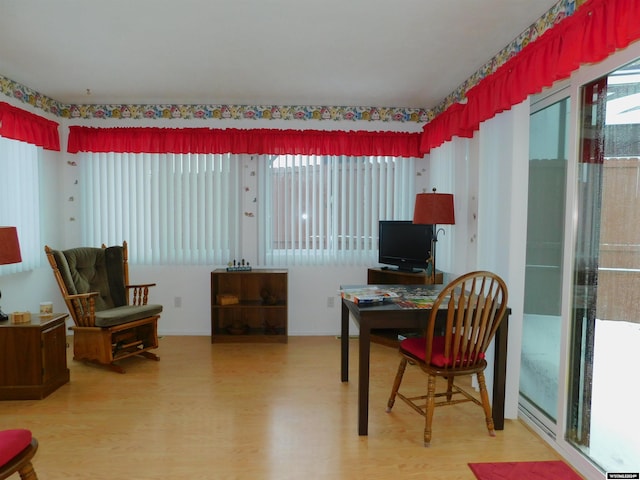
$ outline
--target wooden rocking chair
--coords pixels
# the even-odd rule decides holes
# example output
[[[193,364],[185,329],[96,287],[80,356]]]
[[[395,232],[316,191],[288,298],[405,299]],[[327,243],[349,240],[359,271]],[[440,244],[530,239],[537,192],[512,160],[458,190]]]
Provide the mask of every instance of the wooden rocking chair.
[[[153,284],[129,285],[127,243],[120,246],[96,248],[83,247],[60,251],[45,246],[45,251],[58,285],[75,325],[69,328],[74,332],[74,360],[91,362],[106,366],[120,373],[124,373],[124,369],[113,362],[136,355],[159,361],[158,356],[148,350],[158,348],[157,322],[163,309],[162,305],[148,304],[148,290]]]

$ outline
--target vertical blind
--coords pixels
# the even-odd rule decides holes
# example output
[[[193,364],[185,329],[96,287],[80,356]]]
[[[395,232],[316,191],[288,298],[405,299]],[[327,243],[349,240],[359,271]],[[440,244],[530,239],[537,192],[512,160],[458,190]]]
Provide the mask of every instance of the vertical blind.
[[[267,265],[326,264],[370,264],[377,260],[378,237],[378,221],[382,219],[397,219],[406,220],[411,218],[415,196],[415,160],[411,158],[285,155],[263,156],[259,163],[260,199],[259,205],[260,239],[258,243],[260,261]]]
[[[39,147],[25,142],[0,137],[0,206],[0,225],[7,226],[16,226],[21,249],[22,263],[0,266],[0,273],[12,273],[31,270],[40,266],[42,256],[42,247],[40,241],[39,171]]]
[[[98,246],[102,244],[113,245],[128,241],[130,262],[142,264],[192,264],[225,263],[239,251],[240,170],[239,163],[229,154],[178,154],[82,153],[80,159],[82,204],[81,209],[83,244]]]
[[[81,153],[80,157],[82,241],[84,245],[119,244],[126,240],[129,244],[129,259],[134,264],[222,264],[241,256],[241,161],[237,155],[199,154]],[[377,261],[378,221],[382,219],[411,219],[415,194],[415,160],[410,158],[284,155],[263,155],[258,158],[258,262],[265,265],[344,264],[364,265]]]

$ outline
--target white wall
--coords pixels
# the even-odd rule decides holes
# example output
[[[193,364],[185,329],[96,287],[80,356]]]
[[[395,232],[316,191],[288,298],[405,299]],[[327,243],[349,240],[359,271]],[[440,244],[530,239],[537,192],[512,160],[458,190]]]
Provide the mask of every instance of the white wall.
[[[158,332],[165,335],[211,335],[210,314],[210,273],[216,266],[135,266],[130,269],[131,282],[155,281],[158,285],[152,289],[150,301],[154,303],[162,303],[164,308]],[[340,285],[366,284],[366,266],[302,266],[288,268],[289,324],[289,336],[312,335],[338,335],[340,331],[340,318],[341,314],[339,292]],[[357,329],[353,323],[351,327],[353,334],[357,333]]]

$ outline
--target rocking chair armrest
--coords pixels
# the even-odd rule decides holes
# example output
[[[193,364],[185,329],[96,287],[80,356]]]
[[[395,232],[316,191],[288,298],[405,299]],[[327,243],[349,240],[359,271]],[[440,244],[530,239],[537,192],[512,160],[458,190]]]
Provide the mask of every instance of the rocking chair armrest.
[[[147,305],[149,288],[150,287],[156,286],[156,283],[150,283],[148,284],[125,285],[128,291],[133,290],[133,297],[130,305]]]
[[[156,286],[158,284],[154,283],[150,283],[146,284],[135,284],[125,285],[126,288],[140,288]]]
[[[90,299],[91,297],[95,297],[99,295],[99,293],[97,292],[86,292],[88,293],[77,294],[67,295],[66,298],[70,300],[79,299]]]
[[[78,327],[91,327],[95,326],[95,298],[99,296],[99,292],[87,292],[89,293],[75,294],[65,296],[65,299],[72,315],[74,322]]]

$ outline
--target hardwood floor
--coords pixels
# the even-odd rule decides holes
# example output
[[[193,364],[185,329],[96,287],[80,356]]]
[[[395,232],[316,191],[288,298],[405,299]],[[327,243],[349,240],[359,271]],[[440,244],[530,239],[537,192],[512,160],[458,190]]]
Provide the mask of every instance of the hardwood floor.
[[[369,437],[357,436],[357,374],[356,339],[351,348],[350,383],[340,383],[340,341],[334,337],[289,337],[289,344],[211,344],[209,337],[172,336],[160,338],[160,363],[132,357],[121,362],[127,371],[124,375],[70,360],[71,381],[42,401],[0,401],[0,428],[30,428],[41,444],[33,462],[40,479],[110,479],[314,479],[474,479],[467,462],[556,460],[560,456],[519,421],[509,420],[495,438],[488,437],[481,408],[469,403],[436,409],[431,448],[422,447],[423,418],[399,401],[389,415],[384,410],[399,360],[396,349],[374,344],[372,348]],[[409,368],[404,379],[421,393],[426,387],[422,372]]]

